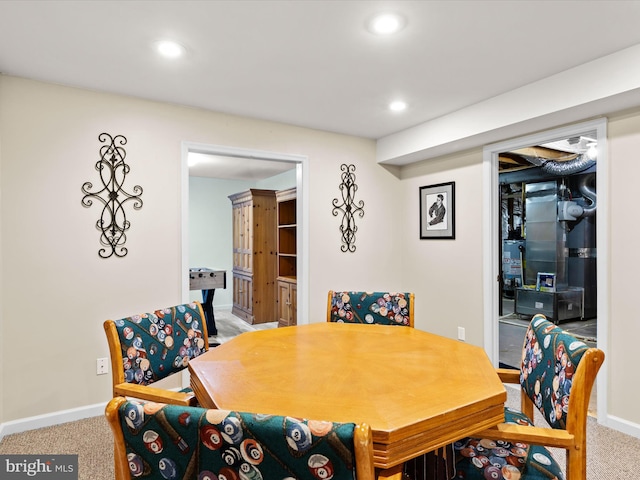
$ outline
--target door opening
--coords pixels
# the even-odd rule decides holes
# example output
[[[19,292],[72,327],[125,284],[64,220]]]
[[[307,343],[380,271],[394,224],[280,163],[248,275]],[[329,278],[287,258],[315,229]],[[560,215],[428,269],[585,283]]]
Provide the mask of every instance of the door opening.
[[[242,162],[252,162],[255,166],[257,161],[261,161],[264,165],[277,163],[286,164],[285,170],[293,168],[295,172],[295,187],[297,191],[298,200],[296,204],[298,234],[296,238],[297,249],[296,266],[298,274],[296,300],[298,316],[302,324],[308,316],[308,244],[309,240],[308,227],[308,160],[305,156],[246,149],[234,147],[183,142],[182,152],[182,269],[184,273],[181,280],[182,294],[184,301],[188,301],[191,296],[189,289],[189,274],[190,262],[189,247],[190,243],[189,232],[189,170],[188,161],[189,155],[193,153],[225,157],[233,160],[236,168]],[[232,281],[230,267],[227,272],[227,289],[231,289]],[[232,203],[225,197],[230,211]],[[232,251],[229,247],[228,257],[232,257]],[[231,233],[231,223],[228,227]]]
[[[607,257],[606,230],[607,217],[606,210],[606,141],[605,120],[598,120],[485,147],[485,186],[491,189],[491,194],[486,196],[485,215],[490,217],[491,232],[485,233],[492,265],[485,263],[490,309],[485,310],[485,345],[495,364],[519,368],[523,338],[529,321],[534,313],[541,313],[588,344],[606,346],[606,275],[597,276],[597,271],[604,272]],[[592,396],[591,408],[604,418],[607,399],[596,395],[606,380],[606,375],[600,375]]]
[[[597,143],[595,130],[549,143],[499,153],[500,237],[499,267],[501,271],[499,301],[499,323],[500,363],[518,369],[523,332],[532,316],[538,312],[594,347],[597,341],[596,223],[597,201]]]

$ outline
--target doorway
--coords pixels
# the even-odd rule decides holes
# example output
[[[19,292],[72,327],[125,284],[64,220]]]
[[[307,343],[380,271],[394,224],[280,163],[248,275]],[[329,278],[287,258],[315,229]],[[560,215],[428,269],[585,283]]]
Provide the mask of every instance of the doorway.
[[[551,308],[548,314],[564,328],[577,328],[591,323],[595,343],[606,350],[607,340],[608,283],[606,278],[608,250],[606,233],[608,224],[607,199],[606,119],[601,119],[487,146],[484,150],[485,223],[488,227],[484,234],[485,246],[485,347],[495,365],[503,363],[518,367],[524,329],[532,314],[544,308]],[[590,190],[594,192],[597,184],[597,222],[592,223],[593,231],[585,232],[584,227],[590,223],[570,215],[582,209],[588,216],[596,213],[588,211],[595,203],[588,199]],[[598,417],[604,419],[606,412],[606,372],[600,372],[596,387]],[[539,299],[536,295],[560,296],[570,287],[577,287],[570,309]],[[583,273],[588,262],[602,274],[593,279],[593,285],[575,279]],[[508,357],[504,343],[508,342],[506,330],[521,328],[510,346],[517,355]],[[592,235],[594,244],[589,246],[572,244],[578,235]],[[586,159],[588,148],[595,149],[595,162],[590,166],[577,163]],[[570,143],[585,147],[580,154],[565,151]],[[540,171],[545,162],[550,167],[558,167],[556,176]],[[582,294],[586,288],[592,296],[587,303]],[[554,288],[556,292],[549,294],[543,292]],[[531,216],[527,227],[527,212]],[[538,226],[544,233],[535,231]]]
[[[182,187],[181,206],[182,246],[181,250],[183,275],[181,279],[182,298],[186,301],[190,299],[189,282],[190,254],[189,256],[190,237],[189,212],[190,184],[188,160],[191,153],[222,157],[233,160],[235,169],[243,162],[252,162],[255,166],[257,161],[265,165],[279,163],[285,165],[285,169],[295,169],[295,184],[297,191],[298,199],[296,207],[298,222],[297,226],[298,232],[296,243],[298,254],[296,260],[298,276],[297,301],[297,307],[300,323],[304,323],[308,315],[308,246],[309,242],[308,225],[308,160],[306,156],[256,150],[225,146],[183,142],[182,147],[181,182]],[[230,269],[227,273],[227,290],[231,286]],[[229,247],[229,258],[232,253]],[[232,205],[229,201],[229,211]],[[231,221],[228,228],[231,229]]]
[[[505,367],[519,368],[522,339],[532,315],[540,313],[590,346],[597,345],[596,221],[597,203],[596,173],[597,169],[597,143],[595,130],[552,142],[499,153],[500,239],[499,345],[499,364]]]

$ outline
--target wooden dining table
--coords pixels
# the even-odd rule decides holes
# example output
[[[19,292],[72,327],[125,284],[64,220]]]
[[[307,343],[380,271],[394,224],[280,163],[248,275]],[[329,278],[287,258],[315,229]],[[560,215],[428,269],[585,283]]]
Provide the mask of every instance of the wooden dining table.
[[[484,350],[479,347],[409,327],[335,323],[326,322],[249,332],[244,333],[190,361],[191,386],[200,404],[205,407],[341,422],[367,422],[372,428],[374,447],[374,462],[381,478],[397,476],[404,462],[504,421],[503,405],[506,400],[506,391]]]

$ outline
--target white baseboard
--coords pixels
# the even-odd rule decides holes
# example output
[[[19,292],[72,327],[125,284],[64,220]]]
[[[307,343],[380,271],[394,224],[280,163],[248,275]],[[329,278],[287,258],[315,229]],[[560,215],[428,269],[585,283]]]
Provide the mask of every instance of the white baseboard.
[[[7,435],[61,424],[93,417],[104,415],[106,406],[108,401],[106,402],[49,413],[7,422],[0,424],[0,440]],[[189,386],[188,370],[184,369],[182,381],[184,385],[183,388]],[[180,387],[174,387],[167,390],[180,391]]]
[[[611,415],[607,415],[606,420],[606,426],[613,429],[625,434],[638,438],[640,438],[640,425],[618,417]]]
[[[7,435],[46,427],[83,419],[103,415],[107,402],[97,404],[40,415],[25,418],[7,422],[0,424],[0,440]]]

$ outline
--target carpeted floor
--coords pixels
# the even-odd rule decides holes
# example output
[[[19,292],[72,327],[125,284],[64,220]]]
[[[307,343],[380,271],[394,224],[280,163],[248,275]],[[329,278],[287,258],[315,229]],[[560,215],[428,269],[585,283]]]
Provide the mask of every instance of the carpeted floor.
[[[111,433],[105,418],[100,416],[55,426],[6,436],[0,442],[0,454],[78,454],[79,480],[112,480],[114,475],[113,462],[113,445]],[[616,480],[622,478],[636,478],[640,459],[640,439],[623,434],[597,424],[595,418],[588,418],[588,480]],[[251,326],[239,320],[234,320],[216,312],[220,335],[215,339],[222,344],[236,332],[240,333],[258,328],[274,328],[271,324]],[[518,409],[518,390],[507,386],[508,396],[507,405]],[[561,451],[555,450],[557,460],[564,466],[564,456]],[[536,421],[540,422],[541,418],[537,416]]]
[[[0,454],[79,454],[79,480],[113,480],[113,447],[110,429],[104,417],[95,417],[78,421],[32,431],[9,435],[0,442]],[[593,418],[589,418],[588,429],[588,480],[617,480],[623,478],[636,479],[640,458],[640,440],[599,425]],[[508,404],[517,408],[517,390],[508,387],[509,398]],[[556,456],[560,463],[564,464],[564,456]]]

